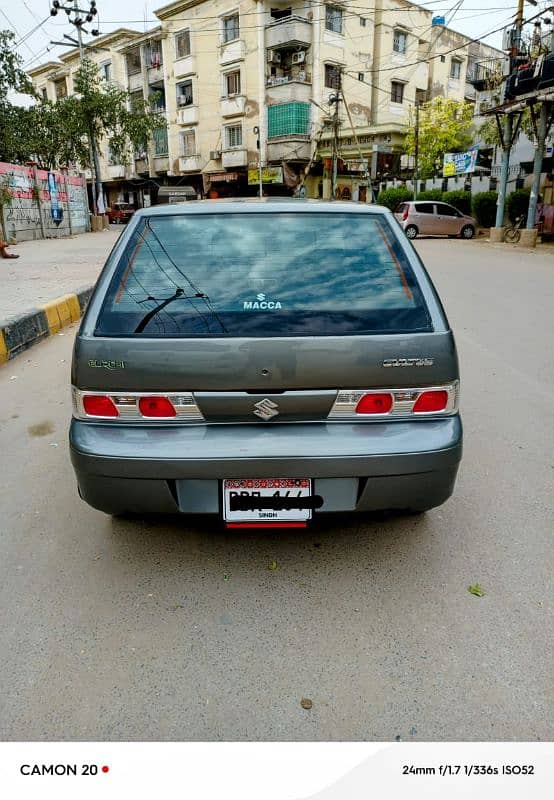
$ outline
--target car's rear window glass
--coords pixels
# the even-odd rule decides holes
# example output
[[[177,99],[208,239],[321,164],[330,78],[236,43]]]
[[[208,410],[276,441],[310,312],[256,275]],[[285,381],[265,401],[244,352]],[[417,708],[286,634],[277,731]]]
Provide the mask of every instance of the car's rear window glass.
[[[418,203],[415,208],[417,213],[430,214],[434,214],[434,207],[433,203]]]
[[[96,326],[96,335],[161,337],[294,336],[426,331],[431,329],[428,311],[410,266],[393,230],[384,216],[346,213],[275,213],[182,214],[145,217],[131,236],[108,289]]]

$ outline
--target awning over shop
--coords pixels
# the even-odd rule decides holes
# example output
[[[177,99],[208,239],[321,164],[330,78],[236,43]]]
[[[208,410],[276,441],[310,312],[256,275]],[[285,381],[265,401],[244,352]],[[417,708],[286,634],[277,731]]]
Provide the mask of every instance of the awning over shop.
[[[227,172],[223,173],[217,173],[207,174],[206,176],[211,183],[216,182],[229,182],[238,180],[239,176],[237,172]]]
[[[198,192],[192,186],[184,185],[178,186],[162,186],[159,188],[158,197],[160,199],[167,199],[169,203],[172,198],[181,199],[185,199],[188,197],[196,198]]]

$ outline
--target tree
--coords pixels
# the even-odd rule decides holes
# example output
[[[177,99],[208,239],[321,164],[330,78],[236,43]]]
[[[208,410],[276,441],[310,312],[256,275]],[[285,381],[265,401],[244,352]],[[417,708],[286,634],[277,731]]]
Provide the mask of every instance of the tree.
[[[26,152],[25,142],[29,129],[26,123],[26,109],[20,106],[13,105],[8,99],[9,90],[20,93],[36,96],[32,83],[22,68],[23,59],[15,50],[15,36],[11,31],[3,30],[0,33],[0,160],[12,161],[19,160]]]
[[[418,159],[420,177],[432,177],[434,173],[442,168],[444,154],[451,152],[462,152],[471,146],[473,139],[472,122],[473,106],[465,102],[439,96],[421,106],[419,113],[419,154]],[[405,152],[414,156],[416,140],[415,121],[412,119],[405,140]]]
[[[15,50],[15,35],[10,30],[0,30],[0,102],[5,102],[7,98],[8,90],[12,90],[19,93],[35,96],[35,92],[32,83],[22,68],[23,59]]]
[[[119,163],[129,163],[131,150],[138,150],[151,136],[153,131],[160,126],[160,118],[146,102],[139,103],[133,102],[133,107],[129,108],[130,94],[116,85],[101,78],[96,64],[88,59],[84,59],[76,75],[75,82],[76,94],[62,100],[74,139],[75,147],[79,154],[78,159],[83,165],[91,166],[85,138],[92,134],[97,141],[107,139],[113,158]]]

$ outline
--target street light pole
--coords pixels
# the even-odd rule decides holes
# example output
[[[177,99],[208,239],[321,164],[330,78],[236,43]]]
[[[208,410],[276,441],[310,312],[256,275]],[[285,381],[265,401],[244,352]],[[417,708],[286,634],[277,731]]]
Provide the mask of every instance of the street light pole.
[[[260,130],[258,126],[255,126],[253,130],[254,133],[257,137],[258,163],[258,171],[259,193],[259,197],[262,198],[263,196],[263,179],[262,168],[261,151],[260,134]]]
[[[414,158],[414,200],[417,200],[418,188],[418,180],[419,168],[418,164],[419,152],[419,103],[416,98],[415,105],[415,135]]]

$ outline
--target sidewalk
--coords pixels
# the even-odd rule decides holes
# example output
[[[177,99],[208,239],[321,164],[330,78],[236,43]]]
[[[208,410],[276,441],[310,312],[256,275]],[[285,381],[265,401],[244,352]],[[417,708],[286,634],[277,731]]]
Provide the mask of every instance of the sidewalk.
[[[10,247],[9,251],[20,256],[17,260],[0,259],[0,318],[1,322],[49,302],[60,296],[94,284],[107,256],[124,227],[114,225],[110,230],[82,234],[67,238],[26,241]]]
[[[10,252],[20,255],[18,259],[0,259],[0,364],[17,355],[31,345],[79,318],[88,299],[91,290],[108,255],[124,228],[120,226],[114,226],[110,229],[94,233],[86,233],[67,238],[27,241],[10,247]]]

